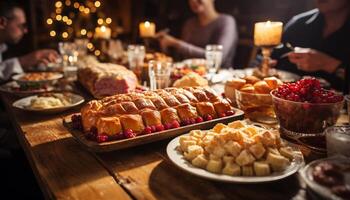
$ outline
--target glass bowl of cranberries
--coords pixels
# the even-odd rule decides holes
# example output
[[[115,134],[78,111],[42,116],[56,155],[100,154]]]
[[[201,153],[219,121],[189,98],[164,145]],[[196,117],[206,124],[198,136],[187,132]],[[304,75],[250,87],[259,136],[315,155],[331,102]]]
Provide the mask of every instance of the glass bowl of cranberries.
[[[315,78],[306,78],[297,82],[284,84],[271,92],[274,108],[282,133],[289,135],[322,135],[325,128],[329,126],[333,126],[336,122],[339,116],[344,103],[344,97],[332,91],[323,89],[321,86],[319,81]]]

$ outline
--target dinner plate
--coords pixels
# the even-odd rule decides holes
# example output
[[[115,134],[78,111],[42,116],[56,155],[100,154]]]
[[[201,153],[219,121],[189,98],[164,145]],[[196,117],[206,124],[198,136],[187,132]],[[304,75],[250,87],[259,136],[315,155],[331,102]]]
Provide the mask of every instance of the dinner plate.
[[[40,83],[38,84],[50,83],[59,79],[63,77],[63,74],[56,72],[32,72],[35,73],[49,73],[53,75],[50,78],[42,80],[22,80],[22,77],[26,75],[30,74],[32,73],[27,73],[19,74],[12,76],[12,79],[18,83],[19,84],[29,84]]]
[[[179,146],[179,138],[182,136],[178,136],[171,141],[168,145],[166,150],[169,158],[176,166],[185,171],[191,174],[204,178],[216,181],[224,182],[241,183],[247,184],[269,182],[279,180],[287,177],[293,174],[299,170],[304,164],[304,160],[302,154],[298,148],[292,145],[290,145],[293,149],[295,153],[295,157],[291,164],[287,169],[282,172],[275,172],[268,176],[256,176],[252,177],[246,176],[232,176],[221,174],[216,174],[194,166],[191,163],[184,159],[184,157],[181,152],[177,150]]]
[[[332,193],[330,189],[326,187],[319,184],[313,180],[312,172],[314,167],[318,164],[325,161],[336,164],[346,166],[350,166],[350,159],[344,156],[337,156],[333,157],[316,160],[312,162],[307,165],[301,170],[300,169],[300,174],[302,178],[310,189],[319,195],[327,199],[338,200],[342,200],[342,198]],[[346,184],[350,185],[350,172],[349,172],[345,174],[345,180]]]
[[[294,82],[300,79],[301,77],[298,75],[287,71],[281,70],[276,70],[279,77],[283,82]],[[253,75],[253,72],[255,68],[248,68],[246,69],[238,69],[233,71],[233,75],[240,78],[251,75]]]
[[[36,89],[20,90],[20,86],[17,82],[13,81],[11,81],[0,86],[0,91],[16,95],[17,96],[22,96],[20,97],[36,94],[47,92],[51,92],[51,91],[55,90],[55,87],[48,85],[48,86]]]
[[[37,109],[31,108],[29,107],[31,100],[37,98],[38,96],[39,95],[35,95],[23,98],[16,101],[11,105],[16,108],[21,110],[39,113],[48,114],[56,113],[64,111],[76,106],[84,102],[84,98],[81,96],[76,94],[70,93],[64,93],[65,96],[68,97],[70,103],[71,104],[58,107],[42,109]],[[61,93],[56,93],[59,94]]]

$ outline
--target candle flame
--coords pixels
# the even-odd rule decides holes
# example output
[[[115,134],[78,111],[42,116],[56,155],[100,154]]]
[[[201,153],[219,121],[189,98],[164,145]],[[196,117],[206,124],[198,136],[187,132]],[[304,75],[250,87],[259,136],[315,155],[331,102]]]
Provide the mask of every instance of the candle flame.
[[[148,21],[145,22],[145,27],[150,27],[150,22]]]
[[[106,27],[105,26],[101,26],[101,31],[104,32],[106,31]]]

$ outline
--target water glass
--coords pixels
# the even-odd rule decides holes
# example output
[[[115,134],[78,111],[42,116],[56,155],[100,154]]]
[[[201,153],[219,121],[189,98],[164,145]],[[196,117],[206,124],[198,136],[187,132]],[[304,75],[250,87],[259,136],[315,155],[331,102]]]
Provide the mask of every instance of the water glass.
[[[330,127],[325,130],[327,145],[327,154],[329,157],[335,155],[341,155],[345,156],[350,157],[350,126],[332,126],[334,127]]]
[[[208,69],[209,73],[212,74],[216,73],[219,69],[221,65],[222,61],[222,49],[223,49],[222,45],[221,45],[209,44],[211,45],[206,45],[205,52],[205,57],[207,61]]]
[[[75,66],[77,62],[78,58],[78,55],[77,46],[75,43],[67,42],[59,42],[59,51],[62,57],[63,61],[63,66]]]
[[[162,89],[168,87],[170,82],[170,76],[172,65],[173,64],[169,62],[165,62],[152,60],[148,62],[148,71],[150,82],[150,88],[151,90]]]
[[[350,95],[346,95],[345,97],[347,105],[347,109],[349,121],[349,125],[350,123]]]
[[[128,57],[129,68],[135,73],[139,80],[141,80],[142,70],[144,64],[145,52],[145,47],[142,45],[128,45],[127,51]]]

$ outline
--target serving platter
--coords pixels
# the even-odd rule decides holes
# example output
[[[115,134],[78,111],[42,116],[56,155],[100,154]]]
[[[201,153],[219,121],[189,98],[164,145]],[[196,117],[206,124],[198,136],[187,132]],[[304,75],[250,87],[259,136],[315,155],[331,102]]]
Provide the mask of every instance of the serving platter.
[[[0,91],[3,92],[15,95],[21,97],[47,92],[50,92],[55,90],[55,87],[50,85],[48,85],[44,87],[36,89],[21,90],[20,87],[20,86],[17,82],[13,81],[11,81],[0,86]]]
[[[300,150],[295,145],[289,144],[294,150],[295,157],[291,163],[284,171],[280,172],[274,172],[268,176],[231,176],[223,174],[218,174],[207,171],[204,169],[193,166],[190,162],[187,161],[178,149],[180,136],[178,136],[171,141],[168,145],[166,151],[169,158],[176,166],[185,171],[191,174],[204,178],[220,182],[242,183],[247,184],[261,183],[266,182],[270,182],[282,179],[294,174],[304,165],[304,161],[303,156]]]
[[[62,73],[54,72],[30,72],[32,73],[27,73],[19,74],[12,76],[12,79],[18,83],[19,84],[30,84],[37,83],[42,84],[51,83],[61,78],[63,78],[63,74]],[[37,73],[44,74],[48,74],[52,75],[50,77],[46,79],[36,80],[23,80],[23,77],[28,75],[35,74]]]
[[[71,116],[66,116],[68,117],[63,118],[63,124],[68,130],[82,146],[90,151],[97,152],[107,152],[141,145],[158,141],[175,137],[183,134],[195,129],[209,129],[213,127],[218,123],[224,123],[226,124],[233,121],[240,120],[244,118],[244,112],[238,109],[234,108],[235,114],[231,116],[228,116],[207,121],[190,125],[184,126],[177,128],[166,130],[146,135],[141,135],[133,138],[111,141],[100,143],[94,141],[88,140],[85,136],[83,132],[73,129],[71,120]]]
[[[69,100],[69,104],[67,105],[57,107],[41,109],[36,109],[32,108],[29,106],[32,100],[36,98],[38,98],[39,95],[35,95],[23,98],[16,101],[12,104],[12,106],[20,110],[25,111],[38,113],[45,114],[49,114],[58,113],[69,109],[79,105],[84,102],[84,98],[81,96],[76,94],[70,93],[64,93],[65,97],[67,97]]]
[[[337,200],[342,200],[344,199],[332,193],[330,189],[326,187],[321,185],[314,181],[312,174],[314,167],[320,163],[325,161],[331,163],[343,166],[350,166],[350,159],[344,156],[333,156],[335,157],[331,157],[323,159],[316,160],[312,162],[307,165],[299,172],[302,178],[305,182],[308,187],[309,188],[316,193],[324,198],[328,199]],[[345,183],[349,185],[350,183],[350,172],[345,173]]]

